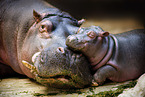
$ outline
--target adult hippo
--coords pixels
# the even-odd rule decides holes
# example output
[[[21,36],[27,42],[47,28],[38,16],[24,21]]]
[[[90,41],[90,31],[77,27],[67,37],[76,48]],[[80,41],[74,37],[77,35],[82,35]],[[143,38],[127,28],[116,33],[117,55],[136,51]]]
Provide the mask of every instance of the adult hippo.
[[[90,60],[92,67],[95,72],[94,76],[94,80],[100,84],[101,84],[107,79],[109,79],[113,81],[120,82],[128,80],[135,79],[145,72],[145,31],[144,29],[132,30],[131,31],[119,34],[109,34],[109,32],[103,31],[102,28],[94,26],[90,26],[92,27],[84,28],[80,28],[80,29],[77,33],[79,34],[69,35],[66,41],[66,45],[70,47],[71,49],[75,51],[79,51],[86,55],[89,60]]]
[[[20,74],[24,74],[30,78],[32,78],[41,83],[47,85],[60,88],[82,88],[86,85],[91,84],[92,77],[89,68],[88,62],[85,57],[75,53],[71,51],[66,48],[65,41],[67,36],[76,32],[84,20],[78,21],[66,13],[61,11],[45,2],[41,0],[1,0],[0,3],[0,76],[11,73],[9,66],[16,72]]]

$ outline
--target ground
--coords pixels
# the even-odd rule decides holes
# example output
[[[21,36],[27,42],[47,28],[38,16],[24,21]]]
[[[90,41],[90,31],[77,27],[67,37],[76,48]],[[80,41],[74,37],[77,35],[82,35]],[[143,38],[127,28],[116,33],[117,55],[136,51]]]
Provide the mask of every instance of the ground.
[[[28,96],[26,97],[40,96],[59,97],[57,96],[62,97],[94,97],[98,96],[99,97],[107,97],[105,96],[111,97],[116,96],[124,91],[122,90],[128,88],[129,88],[134,86],[136,83],[136,81],[129,81],[121,83],[109,83],[102,86],[94,87],[90,87],[83,89],[73,90],[69,91],[57,89],[52,88],[48,88],[39,84],[28,78],[22,78],[18,77],[18,78],[15,77],[13,78],[2,79],[0,83],[0,97],[11,97]]]

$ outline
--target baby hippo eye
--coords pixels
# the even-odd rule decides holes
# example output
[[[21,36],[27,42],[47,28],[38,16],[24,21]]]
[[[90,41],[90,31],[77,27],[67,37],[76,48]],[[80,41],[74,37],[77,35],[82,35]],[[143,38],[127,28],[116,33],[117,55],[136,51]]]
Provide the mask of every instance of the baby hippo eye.
[[[87,36],[91,38],[94,38],[98,35],[93,31],[89,31],[87,34]]]
[[[45,32],[49,33],[53,30],[52,29],[53,26],[51,21],[47,20],[48,21],[44,21],[43,24],[42,22],[39,28],[39,30],[41,33]]]

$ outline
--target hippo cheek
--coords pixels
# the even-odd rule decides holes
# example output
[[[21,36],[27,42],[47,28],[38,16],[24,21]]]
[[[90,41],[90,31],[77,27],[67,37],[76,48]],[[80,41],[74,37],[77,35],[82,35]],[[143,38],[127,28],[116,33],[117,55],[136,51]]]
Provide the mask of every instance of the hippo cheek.
[[[53,87],[58,88],[82,88],[87,85],[91,84],[92,80],[92,76],[89,68],[89,64],[85,57],[78,55],[80,54],[75,54],[68,50],[64,50],[64,49],[60,47],[61,48],[54,49],[53,47],[53,50],[51,49],[45,51],[42,51],[36,58],[34,62],[33,68],[34,66],[35,68],[31,71],[33,71],[36,77],[35,76],[36,81],[42,84]],[[51,50],[51,53],[50,51]]]

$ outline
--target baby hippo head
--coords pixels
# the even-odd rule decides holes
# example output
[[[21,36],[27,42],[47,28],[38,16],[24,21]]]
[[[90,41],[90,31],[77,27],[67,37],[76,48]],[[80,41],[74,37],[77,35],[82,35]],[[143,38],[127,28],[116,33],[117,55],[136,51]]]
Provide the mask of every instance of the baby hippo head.
[[[107,37],[109,34],[109,32],[103,31],[103,29],[101,27],[97,26],[89,26],[91,27],[81,28],[79,29],[76,34],[68,36],[66,40],[66,45],[71,49],[75,51],[79,51],[84,53],[85,54],[87,53],[87,56],[88,54],[87,52],[91,53],[93,49],[94,50],[100,48],[104,38],[108,38]]]

